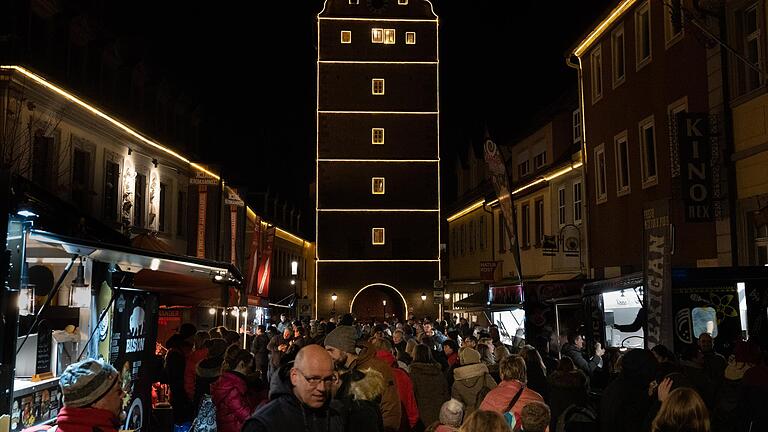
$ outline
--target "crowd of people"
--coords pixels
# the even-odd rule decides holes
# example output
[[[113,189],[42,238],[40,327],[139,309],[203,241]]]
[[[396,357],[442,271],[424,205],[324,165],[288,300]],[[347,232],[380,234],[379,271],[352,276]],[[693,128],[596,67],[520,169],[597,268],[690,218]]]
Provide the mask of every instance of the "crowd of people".
[[[762,351],[752,342],[739,342],[729,359],[715,352],[711,335],[703,333],[697,343],[679,357],[663,346],[619,352],[607,361],[605,350],[597,344],[586,355],[584,339],[575,331],[557,351],[547,342],[533,346],[521,340],[505,345],[496,326],[472,327],[464,318],[452,322],[409,319],[401,323],[394,317],[385,322],[358,322],[350,313],[341,317],[304,322],[283,316],[275,325],[258,327],[254,335],[243,341],[243,335],[220,326],[204,333],[185,323],[167,342],[162,379],[169,385],[175,430],[202,432],[318,431],[455,432],[536,431],[725,432],[768,430],[768,369]],[[70,366],[61,378],[64,401],[62,432],[87,430],[71,426],[72,412],[84,421],[100,421],[102,432],[117,430],[104,427],[105,411],[119,419],[118,406],[82,389],[99,388],[109,400],[122,397],[113,367],[91,360]],[[611,378],[598,392],[594,386],[598,373]],[[90,416],[82,411],[91,409],[103,415]]]

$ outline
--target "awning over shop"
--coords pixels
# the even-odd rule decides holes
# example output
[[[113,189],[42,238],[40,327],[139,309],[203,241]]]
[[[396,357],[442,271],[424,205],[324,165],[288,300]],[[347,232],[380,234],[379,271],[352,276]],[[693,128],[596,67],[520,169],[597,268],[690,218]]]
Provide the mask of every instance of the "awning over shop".
[[[482,291],[471,295],[461,300],[454,302],[453,306],[455,310],[471,308],[478,308],[476,307],[485,308],[488,304],[488,299],[486,291]]]
[[[176,255],[162,252],[135,249],[127,246],[106,244],[68,237],[41,231],[33,230],[30,234],[30,243],[32,255],[42,253],[63,256],[80,255],[99,262],[116,264],[121,270],[135,274],[133,287],[161,294],[161,303],[171,305],[207,306],[217,304],[222,297],[222,290],[229,286],[240,286],[242,281],[242,275],[233,265],[199,258]],[[35,244],[44,250],[35,252]]]
[[[554,273],[546,274],[541,277],[534,280],[531,282],[559,281],[573,280],[583,276],[581,273],[575,272],[577,273]]]

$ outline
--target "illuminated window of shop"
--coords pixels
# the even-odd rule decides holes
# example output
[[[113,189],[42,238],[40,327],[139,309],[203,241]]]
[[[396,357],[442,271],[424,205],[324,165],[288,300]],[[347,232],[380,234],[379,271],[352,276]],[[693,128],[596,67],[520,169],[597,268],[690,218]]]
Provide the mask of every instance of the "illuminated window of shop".
[[[385,84],[384,79],[372,79],[372,94],[375,95],[384,95],[385,93]]]
[[[658,184],[656,147],[655,142],[655,135],[654,116],[650,116],[639,123],[639,138],[641,146],[641,161],[642,183],[643,188],[649,187]]]
[[[384,32],[384,44],[395,44],[396,42],[396,36],[395,29],[385,29]]]
[[[561,228],[566,224],[566,193],[565,186],[561,186],[558,190],[558,223]]]
[[[714,338],[716,338],[718,334],[717,321],[717,314],[715,309],[706,305],[705,307],[698,307],[691,310],[692,323],[693,327],[693,336],[698,339],[701,334],[708,333]]]
[[[385,192],[385,178],[383,177],[373,177],[372,180],[372,194],[384,194]]]
[[[535,213],[535,236],[534,241],[536,247],[540,247],[542,242],[545,230],[544,213],[544,203],[543,199],[540,199],[535,202],[534,215]]]
[[[637,8],[635,14],[635,40],[636,62],[636,69],[639,70],[651,61],[652,54],[651,43],[651,26],[650,3],[647,1]]]
[[[167,227],[166,223],[167,211],[167,192],[168,188],[166,183],[160,183],[159,206],[159,226],[158,228],[160,232],[165,232]]]
[[[371,130],[372,144],[377,145],[383,145],[384,143],[384,128],[372,128]]]
[[[350,44],[351,42],[351,31],[346,30],[342,30],[341,33],[341,43],[344,44]]]
[[[590,55],[591,81],[592,102],[593,104],[601,99],[603,94],[602,71],[602,64],[601,47],[599,44],[592,52]]]
[[[372,31],[372,43],[383,43],[384,41],[384,29],[380,28],[373,28]]]
[[[183,238],[186,234],[187,218],[187,206],[186,193],[179,191],[177,194],[176,217],[176,235]]]
[[[478,226],[479,232],[479,250],[485,250],[485,245],[487,242],[486,215],[482,215],[479,220]]]
[[[614,137],[614,149],[616,161],[617,191],[617,196],[622,196],[630,193],[630,169],[629,150],[627,138],[627,132],[624,131]]]
[[[613,87],[615,88],[625,81],[626,74],[625,73],[625,45],[624,28],[622,24],[612,32],[611,44],[612,54],[612,66]]]
[[[594,152],[595,154],[595,176],[596,180],[595,184],[596,190],[596,202],[599,204],[607,201],[607,191],[606,168],[606,162],[604,144],[601,144],[595,148]]]
[[[521,206],[521,233],[520,238],[522,243],[521,247],[525,248],[529,248],[531,246],[530,231],[530,205],[526,203]]]
[[[580,224],[582,221],[582,184],[580,181],[573,184],[573,224]]]
[[[406,44],[416,44],[416,36],[415,32],[406,32]]]
[[[385,229],[383,228],[373,228],[372,231],[372,244],[375,245],[384,245],[385,243]]]
[[[469,253],[473,255],[475,248],[475,222],[470,220],[469,225]]]
[[[144,223],[144,216],[146,199],[146,176],[137,172],[135,179],[134,190],[134,213],[133,217],[134,226],[139,227],[143,227]]]

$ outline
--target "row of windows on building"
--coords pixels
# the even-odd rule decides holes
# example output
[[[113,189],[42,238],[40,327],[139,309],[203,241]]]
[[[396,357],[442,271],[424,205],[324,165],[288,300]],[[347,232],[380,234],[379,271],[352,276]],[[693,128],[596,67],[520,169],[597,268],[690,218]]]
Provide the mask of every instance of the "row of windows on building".
[[[110,151],[105,151],[103,185],[93,185],[95,174],[95,145],[72,135],[68,148],[62,150],[60,144],[60,131],[56,130],[50,136],[36,135],[32,143],[32,166],[30,177],[32,181],[49,190],[58,191],[61,175],[68,178],[71,201],[84,212],[99,214],[93,207],[93,199],[101,188],[102,196],[101,215],[105,221],[115,222],[121,212],[126,212],[122,207],[123,198],[120,193],[121,173],[120,158],[111,155]],[[149,196],[150,188],[147,172],[136,172],[133,182],[132,220],[126,221],[135,227],[144,228],[154,224],[154,220],[148,222],[147,217],[150,203]],[[169,195],[171,189],[168,183],[160,179],[157,192],[157,226],[159,232],[171,234],[171,225],[167,214],[173,214]],[[175,230],[177,236],[186,236],[186,193],[177,187],[176,196],[176,219]],[[66,173],[58,154],[70,153],[69,173]]]
[[[275,254],[273,266],[273,272],[276,277],[292,277],[292,262],[297,262],[297,273],[296,277],[300,280],[306,280],[307,274],[306,261],[304,257],[291,252],[276,246],[275,250]]]
[[[490,248],[488,233],[487,215],[482,215],[451,228],[452,257],[458,258],[484,251]],[[545,209],[543,196],[533,199],[533,219],[531,219],[531,202],[525,202],[521,203],[518,210],[519,221],[518,228],[518,237],[521,249],[527,249],[533,247],[541,247],[545,234]],[[568,223],[581,224],[582,220],[582,209],[583,201],[581,180],[570,185],[571,193],[571,220],[568,219],[568,188],[564,185],[558,188],[558,224],[561,229]],[[503,254],[511,250],[504,220],[502,213],[497,213],[497,224],[493,227],[498,227],[498,252]],[[531,234],[531,228],[533,228],[533,238]]]
[[[639,145],[641,182],[642,190],[658,184],[658,165],[656,124],[654,115],[650,115],[637,123],[637,141]],[[616,178],[616,196],[621,197],[631,193],[631,160],[630,151],[631,147],[630,138],[634,135],[624,130],[613,136],[613,148]],[[595,172],[595,196],[597,205],[606,202],[608,198],[608,187],[606,147],[604,142],[594,148]],[[678,113],[687,111],[687,98],[684,97],[668,106],[668,119],[670,126]]]
[[[384,45],[396,44],[397,37],[396,36],[396,29],[372,28],[371,31],[371,43],[378,44],[386,44]],[[340,40],[341,44],[352,44],[352,30],[340,30]],[[410,31],[405,33],[405,43],[408,45],[412,45],[416,44],[416,33],[414,32]]]
[[[652,59],[652,47],[651,2],[647,1],[635,9],[634,17],[635,43],[635,68],[637,72],[650,63]],[[611,32],[610,43],[611,47],[612,85],[614,89],[626,81],[626,40],[623,22],[619,23]],[[597,103],[604,95],[603,75],[603,65],[602,44],[598,43],[596,47],[590,52],[592,104]],[[664,29],[666,48],[672,46],[683,37],[683,29],[672,26],[671,8],[664,5]]]

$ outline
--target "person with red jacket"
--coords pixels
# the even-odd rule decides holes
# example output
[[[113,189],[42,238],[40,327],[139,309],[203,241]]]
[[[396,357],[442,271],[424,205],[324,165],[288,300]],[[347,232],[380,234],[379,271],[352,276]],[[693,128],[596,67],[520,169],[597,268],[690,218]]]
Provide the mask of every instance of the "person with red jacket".
[[[230,347],[224,360],[223,367],[224,371],[219,379],[211,385],[211,395],[216,408],[216,413],[218,432],[240,432],[243,425],[253,412],[260,402],[256,394],[248,389],[246,376],[254,372],[254,357],[249,351],[235,347]]]
[[[371,343],[371,347],[376,350],[376,357],[380,359],[390,366],[394,377],[403,412],[405,414],[401,419],[401,432],[408,431],[416,426],[420,418],[419,411],[413,389],[413,383],[408,373],[398,367],[397,361],[395,357],[392,353],[392,346],[388,339],[376,338]]]
[[[184,388],[189,400],[194,400],[195,392],[196,368],[201,361],[207,358],[208,349],[204,347],[205,342],[211,338],[207,331],[197,331],[194,337],[193,351],[188,356],[185,363],[184,382]]]
[[[515,431],[519,431],[521,427],[521,416],[522,410],[529,402],[544,402],[542,396],[526,386],[527,380],[527,369],[525,361],[520,355],[511,355],[502,360],[500,367],[501,383],[495,388],[488,392],[478,409],[488,411],[494,411],[503,414],[510,412],[514,417],[513,427]],[[510,404],[519,392],[518,400],[510,407]]]
[[[69,365],[60,377],[59,385],[62,391],[63,399],[63,408],[58,412],[56,431],[61,432],[117,432],[120,428],[120,417],[123,413],[123,400],[124,393],[119,380],[119,375],[115,368],[101,360],[89,359]]]

